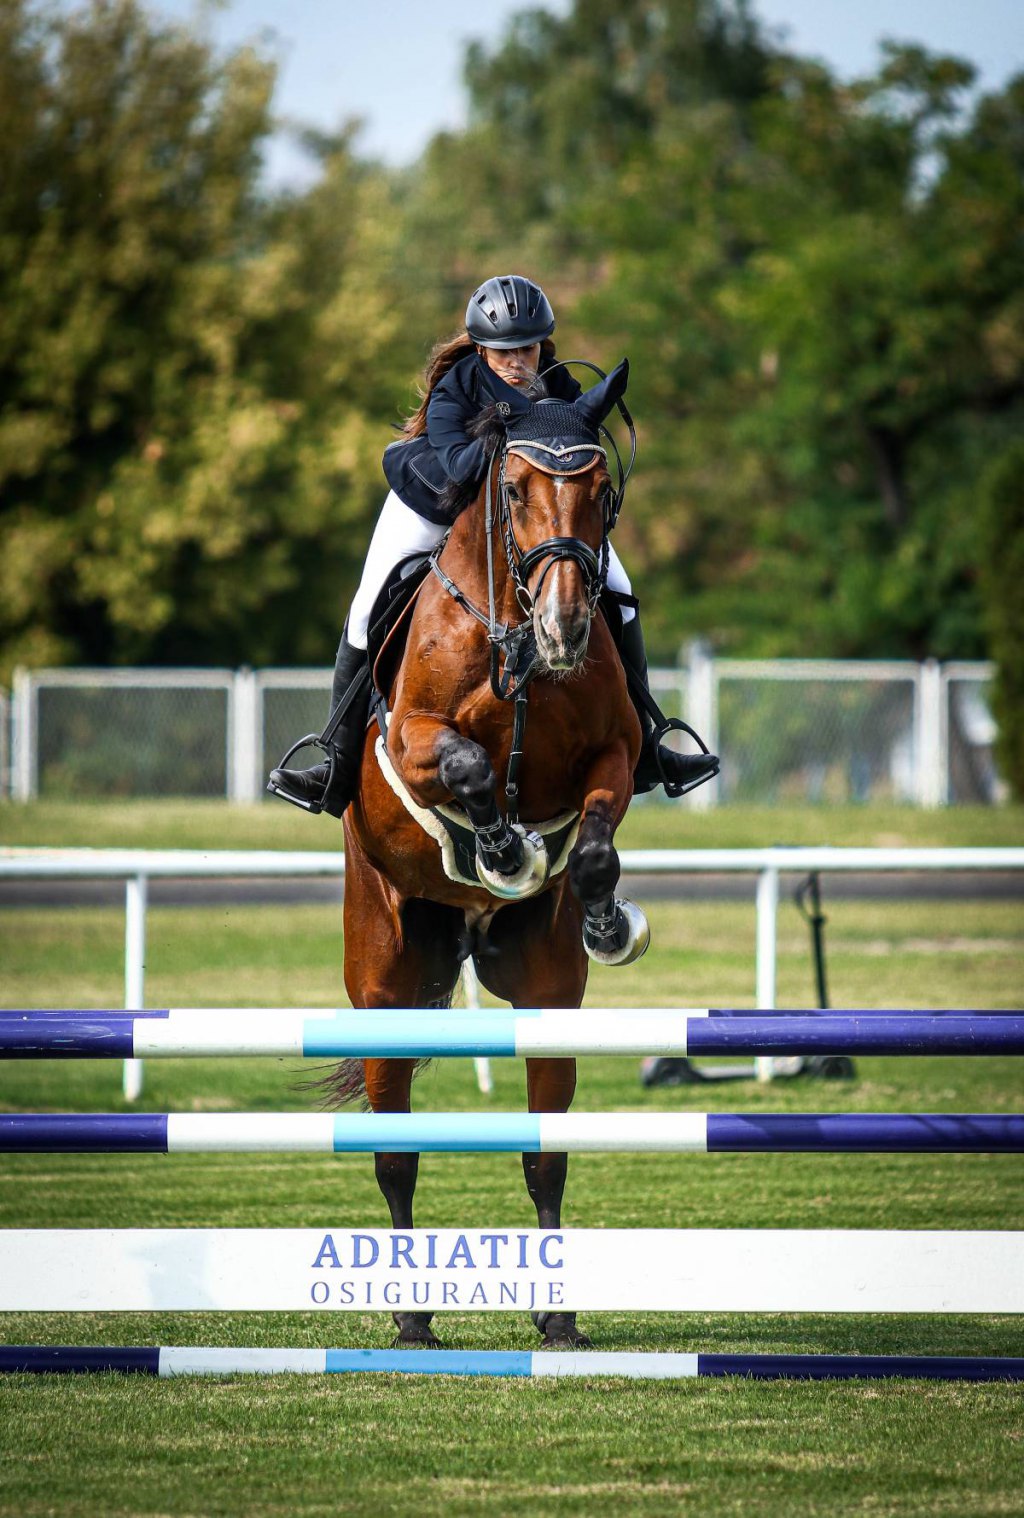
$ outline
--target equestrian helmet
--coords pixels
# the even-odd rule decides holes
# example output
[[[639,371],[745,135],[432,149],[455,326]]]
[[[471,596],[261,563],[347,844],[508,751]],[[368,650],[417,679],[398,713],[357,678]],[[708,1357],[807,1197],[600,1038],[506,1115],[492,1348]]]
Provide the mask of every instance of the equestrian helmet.
[[[474,292],[469,301],[466,314],[466,327],[469,336],[480,346],[498,349],[510,349],[529,346],[550,336],[556,324],[551,305],[541,288],[523,276],[509,275],[489,278]]]

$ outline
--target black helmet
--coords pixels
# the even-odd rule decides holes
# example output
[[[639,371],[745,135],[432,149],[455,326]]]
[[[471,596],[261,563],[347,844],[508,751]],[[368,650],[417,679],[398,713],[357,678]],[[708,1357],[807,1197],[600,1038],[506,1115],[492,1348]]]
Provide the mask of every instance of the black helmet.
[[[554,314],[547,298],[538,286],[524,276],[510,275],[490,278],[477,289],[470,299],[466,314],[466,327],[469,335],[478,345],[499,349],[508,349],[529,346],[550,336],[555,326]]]

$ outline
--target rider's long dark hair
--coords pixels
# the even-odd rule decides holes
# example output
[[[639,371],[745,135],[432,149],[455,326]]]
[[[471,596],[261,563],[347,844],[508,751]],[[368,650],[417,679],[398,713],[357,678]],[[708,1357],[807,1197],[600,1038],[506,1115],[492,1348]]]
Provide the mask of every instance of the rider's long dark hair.
[[[431,395],[435,387],[456,364],[475,351],[476,345],[464,330],[454,336],[438,343],[432,351],[425,370],[423,385],[419,388],[420,406],[403,422],[402,433],[405,438],[414,438],[426,432],[426,415]],[[554,342],[550,337],[541,342],[540,369],[549,366],[555,359],[556,351]]]

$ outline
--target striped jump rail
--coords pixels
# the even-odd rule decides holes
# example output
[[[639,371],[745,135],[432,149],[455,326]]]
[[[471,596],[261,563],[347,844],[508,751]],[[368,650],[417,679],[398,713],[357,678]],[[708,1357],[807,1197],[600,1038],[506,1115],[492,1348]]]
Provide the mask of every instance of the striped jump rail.
[[[352,1011],[345,1009],[192,1009],[146,1011],[0,1011],[0,1059],[135,1058],[233,1056],[317,1057],[478,1057],[615,1054],[640,1056],[735,1055],[1024,1055],[1024,1013],[983,1011],[832,1011],[812,1009],[769,1013],[738,1009],[589,1009]]]
[[[162,1377],[294,1374],[357,1374],[442,1375],[528,1379],[622,1377],[637,1380],[661,1380],[735,1376],[749,1379],[838,1380],[904,1378],[944,1381],[1017,1382],[1024,1380],[1024,1358],[872,1355],[813,1355],[652,1352],[526,1352],[435,1350],[430,1352],[364,1349],[281,1349],[148,1347],[0,1346],[0,1373],[61,1374],[116,1373]]]
[[[717,1114],[687,1113],[598,1113],[314,1114],[304,1113],[0,1114],[0,1153],[163,1152],[305,1152],[310,1153],[409,1152],[948,1153],[1024,1153],[1024,1116],[989,1114]]]

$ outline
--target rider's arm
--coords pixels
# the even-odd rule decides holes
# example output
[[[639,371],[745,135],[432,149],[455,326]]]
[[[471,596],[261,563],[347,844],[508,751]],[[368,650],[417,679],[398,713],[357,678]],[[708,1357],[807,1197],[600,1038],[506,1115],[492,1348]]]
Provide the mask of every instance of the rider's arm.
[[[492,374],[483,372],[483,367],[474,356],[457,364],[434,389],[427,410],[427,437],[447,476],[459,484],[482,478],[487,460],[487,444],[481,439],[471,439],[468,435],[469,425],[484,406],[495,400],[507,402],[510,414],[517,414],[530,404],[521,394]]]

